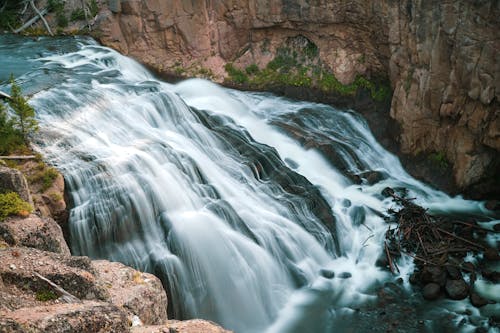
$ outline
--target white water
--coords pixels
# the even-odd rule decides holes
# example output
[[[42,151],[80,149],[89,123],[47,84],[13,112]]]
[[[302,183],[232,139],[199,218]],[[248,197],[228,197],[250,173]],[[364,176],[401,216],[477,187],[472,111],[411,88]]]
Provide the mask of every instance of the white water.
[[[398,160],[376,142],[363,120],[354,114],[318,104],[285,100],[271,95],[232,91],[203,80],[189,80],[174,86],[158,81],[137,63],[110,50],[85,40],[76,52],[45,57],[42,61],[46,70],[57,72],[58,83],[36,93],[31,102],[40,113],[41,130],[39,149],[65,174],[74,206],[70,216],[72,253],[123,262],[157,274],[168,287],[176,316],[184,318],[200,317],[210,319],[238,332],[332,332],[338,313],[374,298],[369,289],[389,277],[375,266],[387,226],[380,215],[394,204],[380,195],[382,188],[404,186],[418,196],[421,204],[434,211],[486,213],[480,203],[449,197],[411,178],[402,168]],[[340,142],[347,150],[339,153],[354,174],[373,169],[385,173],[387,178],[373,185],[354,185],[316,149],[306,147],[274,124],[287,123],[296,126],[290,119],[299,119],[312,138],[331,144]],[[312,203],[326,203],[327,213],[337,221],[333,236],[307,202],[307,196]],[[267,163],[279,170],[286,183],[275,181],[266,168]],[[308,190],[299,194],[287,190],[288,184]],[[335,278],[322,277],[321,269],[335,272]],[[307,183],[294,183],[297,178],[293,171],[305,177]],[[412,268],[409,264],[400,266],[403,276]],[[343,280],[339,275],[347,272],[353,276]],[[234,146],[235,134],[242,146]]]

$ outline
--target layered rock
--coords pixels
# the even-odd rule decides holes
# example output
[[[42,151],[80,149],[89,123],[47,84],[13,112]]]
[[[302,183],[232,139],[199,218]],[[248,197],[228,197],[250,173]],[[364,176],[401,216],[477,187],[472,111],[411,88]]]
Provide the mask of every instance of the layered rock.
[[[114,0],[109,8],[105,2],[95,24],[101,42],[168,74],[207,77],[221,82],[226,75],[223,66],[230,62],[242,69],[251,64],[262,68],[271,61],[290,37],[304,36],[317,47],[317,62],[329,69],[342,84],[352,83],[357,75],[365,76],[388,75],[394,92],[390,114],[401,126],[400,145],[403,153],[426,156],[436,153],[445,165],[449,161],[453,167],[454,180],[459,189],[469,194],[498,195],[498,179],[500,140],[499,101],[499,29],[500,6],[495,2],[445,1],[437,2],[403,0],[397,1],[363,1],[359,0],[313,1],[249,1],[227,0],[212,2],[198,2],[147,0]]]

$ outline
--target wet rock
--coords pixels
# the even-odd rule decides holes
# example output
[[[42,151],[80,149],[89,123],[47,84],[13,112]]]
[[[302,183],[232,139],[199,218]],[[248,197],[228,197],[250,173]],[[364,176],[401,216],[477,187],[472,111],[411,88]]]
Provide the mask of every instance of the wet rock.
[[[289,158],[285,158],[284,161],[290,168],[295,170],[296,169],[299,167],[299,164],[293,160]]]
[[[473,272],[475,271],[475,267],[473,263],[469,262],[464,262],[462,265],[462,270],[466,272]]]
[[[500,209],[500,201],[498,200],[489,200],[485,203],[485,207],[489,210],[494,211],[499,211]]]
[[[423,293],[423,297],[428,300],[434,300],[438,299],[441,295],[441,288],[438,284],[434,283],[430,283],[426,285],[425,285],[422,292]]]
[[[446,282],[445,289],[447,294],[450,299],[456,300],[460,300],[466,298],[468,294],[469,289],[467,285],[464,280],[449,280]]]
[[[472,305],[479,308],[480,307],[487,305],[489,302],[489,301],[481,297],[481,296],[474,292],[472,292],[470,296],[470,300]]]
[[[334,278],[335,276],[335,275],[334,271],[327,269],[321,269],[320,271],[320,275],[328,279]]]
[[[338,278],[343,279],[347,279],[352,277],[352,274],[349,272],[343,272],[339,274],[338,277]]]
[[[366,179],[367,183],[370,185],[372,185],[381,181],[387,178],[387,177],[383,172],[377,171],[368,171],[361,174],[360,175],[361,178]]]
[[[495,283],[500,283],[500,272],[496,271],[494,271],[487,269],[485,269],[481,271],[483,277],[488,280]]]
[[[33,202],[27,182],[23,174],[18,170],[2,166],[0,166],[0,189],[4,192],[16,192],[24,201],[28,202],[33,206]]]
[[[441,286],[444,286],[446,281],[446,274],[445,270],[441,267],[433,266],[425,266],[420,273],[420,276],[421,280],[424,284],[431,283],[436,283]]]
[[[37,215],[31,214],[28,218],[16,217],[10,217],[0,223],[0,239],[4,239],[10,246],[22,246],[34,248],[41,250],[59,253],[69,255],[70,251],[66,243],[60,226],[52,218],[41,218]]]
[[[451,280],[458,280],[462,278],[462,275],[459,269],[454,266],[446,266],[446,271]]]
[[[490,261],[496,261],[500,260],[500,256],[499,251],[493,248],[486,248],[484,252],[484,258]]]
[[[383,268],[387,268],[389,266],[389,262],[385,253],[382,253],[378,258],[376,261],[375,265],[378,267]]]
[[[498,233],[499,231],[500,233],[500,223],[498,223],[493,226],[493,230]]]
[[[152,274],[141,272],[117,262],[111,262],[105,260],[91,261],[96,271],[97,283],[106,286],[110,296],[108,301],[117,306],[126,310],[130,321],[135,315],[139,318],[141,322],[148,325],[152,325],[164,323],[167,319],[167,296],[163,288],[160,280]]]
[[[111,304],[100,302],[85,301],[85,302],[74,304],[58,304],[28,308],[23,308],[12,311],[0,311],[0,331],[5,332],[51,332],[55,333],[64,332],[80,332],[84,333],[103,332],[125,332],[129,330],[126,312]]]
[[[418,284],[418,283],[420,279],[419,274],[417,273],[412,273],[409,278],[409,282],[412,284]]]

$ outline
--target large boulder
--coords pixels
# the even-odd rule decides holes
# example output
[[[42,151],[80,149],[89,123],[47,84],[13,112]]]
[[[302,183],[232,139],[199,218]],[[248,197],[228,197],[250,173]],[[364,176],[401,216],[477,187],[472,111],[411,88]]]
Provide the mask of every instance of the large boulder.
[[[51,218],[42,218],[36,215],[32,214],[28,218],[18,217],[10,217],[0,223],[0,240],[2,239],[11,246],[22,246],[34,248],[45,251],[60,253],[66,255],[70,255],[69,249],[66,243],[60,226]]]
[[[0,165],[0,193],[10,192],[14,192],[18,194],[23,200],[33,205],[33,202],[27,182],[23,174],[18,170],[6,167]]]
[[[159,279],[151,274],[141,272],[117,262],[111,262],[104,260],[92,261],[92,265],[95,269],[98,282],[107,287],[110,296],[108,301],[127,311],[129,319],[132,321],[134,316],[137,316],[143,324],[160,324],[167,321],[167,296]]]
[[[181,321],[169,321],[166,325],[148,326],[143,326],[133,327],[131,331],[133,333],[231,333],[231,331],[226,330],[214,323],[206,320],[194,319],[193,320]]]

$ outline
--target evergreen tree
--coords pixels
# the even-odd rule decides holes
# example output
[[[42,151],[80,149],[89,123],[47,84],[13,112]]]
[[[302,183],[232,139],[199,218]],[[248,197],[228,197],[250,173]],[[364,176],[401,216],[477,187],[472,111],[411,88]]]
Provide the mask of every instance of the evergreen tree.
[[[24,145],[21,133],[15,127],[14,121],[8,116],[7,111],[5,106],[0,101],[0,155],[5,155],[9,154],[17,148]]]
[[[38,124],[35,118],[35,112],[33,108],[28,104],[26,99],[22,95],[21,89],[15,82],[14,77],[11,73],[10,81],[11,85],[11,97],[8,101],[9,106],[11,107],[13,111],[15,116],[14,121],[15,126],[19,129],[24,142],[28,143],[28,135],[38,130]]]

